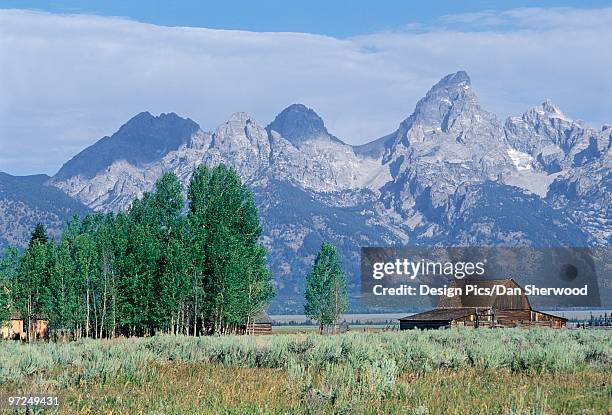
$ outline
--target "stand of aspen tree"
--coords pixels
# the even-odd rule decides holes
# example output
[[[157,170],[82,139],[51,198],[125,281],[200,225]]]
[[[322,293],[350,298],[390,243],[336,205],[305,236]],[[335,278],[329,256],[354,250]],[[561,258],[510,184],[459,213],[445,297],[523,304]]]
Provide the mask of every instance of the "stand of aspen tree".
[[[49,240],[41,224],[35,229],[28,247],[22,254],[15,248],[8,248],[0,260],[0,322],[8,319],[10,315],[19,314],[25,322],[43,318],[49,320],[52,333],[57,336],[76,338],[110,338],[118,335],[135,336],[149,336],[159,333],[194,335],[235,332],[268,304],[274,295],[264,247],[257,242],[262,232],[257,209],[251,191],[243,184],[235,171],[222,165],[210,169],[202,165],[194,171],[184,200],[184,191],[177,177],[171,173],[164,174],[157,182],[153,191],[136,200],[126,213],[98,213],[70,220],[58,241]]]

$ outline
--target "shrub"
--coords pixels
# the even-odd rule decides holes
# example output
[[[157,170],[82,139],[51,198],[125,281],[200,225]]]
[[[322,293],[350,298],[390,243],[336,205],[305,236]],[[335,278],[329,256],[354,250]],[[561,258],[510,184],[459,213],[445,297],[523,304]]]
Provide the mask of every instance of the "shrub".
[[[112,376],[124,376],[129,380],[137,381],[148,373],[140,369],[156,364],[165,364],[173,362],[196,363],[200,362],[235,367],[261,367],[285,369],[303,374],[330,372],[325,375],[330,388],[343,375],[346,382],[364,387],[368,375],[377,386],[373,388],[382,392],[384,382],[401,373],[425,373],[437,370],[488,369],[526,372],[571,373],[586,367],[609,368],[612,363],[612,339],[608,331],[578,331],[543,329],[526,330],[518,329],[491,330],[485,329],[454,329],[441,331],[411,331],[396,333],[347,333],[335,336],[303,335],[280,335],[262,338],[258,344],[252,336],[192,337],[166,335],[143,338],[104,340],[83,339],[75,342],[26,344],[8,341],[2,342],[0,349],[0,383],[16,383],[31,376],[57,367],[66,372],[76,372],[81,380],[103,382]]]

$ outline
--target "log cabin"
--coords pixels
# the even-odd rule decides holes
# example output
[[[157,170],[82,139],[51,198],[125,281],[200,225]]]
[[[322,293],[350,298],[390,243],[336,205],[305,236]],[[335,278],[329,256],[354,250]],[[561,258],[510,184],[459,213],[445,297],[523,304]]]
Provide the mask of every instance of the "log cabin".
[[[400,330],[415,329],[435,329],[457,327],[545,327],[561,328],[566,326],[567,319],[540,311],[533,310],[529,301],[523,290],[513,279],[489,280],[460,280],[454,279],[448,288],[461,289],[462,294],[453,296],[441,295],[437,308],[432,310],[400,318]],[[480,288],[494,290],[496,285],[502,285],[512,295],[480,295],[466,294],[466,288],[467,284],[476,285]]]

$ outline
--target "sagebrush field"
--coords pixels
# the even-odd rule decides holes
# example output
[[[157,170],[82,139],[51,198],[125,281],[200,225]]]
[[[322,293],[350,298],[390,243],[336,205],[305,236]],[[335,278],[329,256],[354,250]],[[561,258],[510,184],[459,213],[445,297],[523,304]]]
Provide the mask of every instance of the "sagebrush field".
[[[14,342],[0,342],[0,395],[31,392],[61,395],[64,400],[59,413],[191,414],[196,413],[313,413],[500,414],[610,414],[612,387],[609,382],[612,365],[612,331],[534,329],[530,330],[453,329],[444,331],[408,332],[347,333],[335,336],[301,335],[195,337],[169,336],[105,340],[84,339],[76,342],[27,344]]]

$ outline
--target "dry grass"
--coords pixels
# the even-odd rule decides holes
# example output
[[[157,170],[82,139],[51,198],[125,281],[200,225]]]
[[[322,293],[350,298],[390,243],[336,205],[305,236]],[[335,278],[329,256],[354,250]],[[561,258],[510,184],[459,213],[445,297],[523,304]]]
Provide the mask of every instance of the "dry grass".
[[[155,366],[156,378],[140,383],[113,383],[102,385],[93,383],[80,385],[60,392],[65,393],[67,406],[61,413],[74,414],[92,413],[135,414],[176,414],[251,413],[256,414],[264,412],[273,413],[286,413],[299,405],[299,400],[289,394],[287,376],[274,369],[227,368],[206,364],[174,364]]]
[[[45,392],[49,394],[58,393],[66,398],[59,413],[72,414],[262,414],[343,413],[370,414],[455,414],[460,415],[479,414],[607,414],[611,412],[609,373],[592,370],[571,374],[515,374],[473,370],[439,371],[419,376],[405,374],[399,377],[393,393],[385,399],[365,400],[346,405],[317,406],[312,394],[305,394],[296,383],[292,382],[286,370],[258,368],[230,368],[208,364],[178,364],[160,365],[150,368],[153,375],[140,382],[112,381],[102,385],[96,382],[82,382],[78,385],[62,388],[49,383]],[[8,384],[0,388],[2,395],[15,391]],[[319,376],[314,386],[324,388],[322,384],[324,376]]]
[[[560,331],[449,331],[444,332],[378,333],[355,333],[330,337],[294,335],[290,336],[194,338],[165,336],[157,338],[30,345],[0,342],[0,396],[29,392],[63,395],[64,403],[59,413],[74,414],[335,414],[525,414],[611,414],[612,388],[609,381],[611,364],[612,333],[571,333]]]

